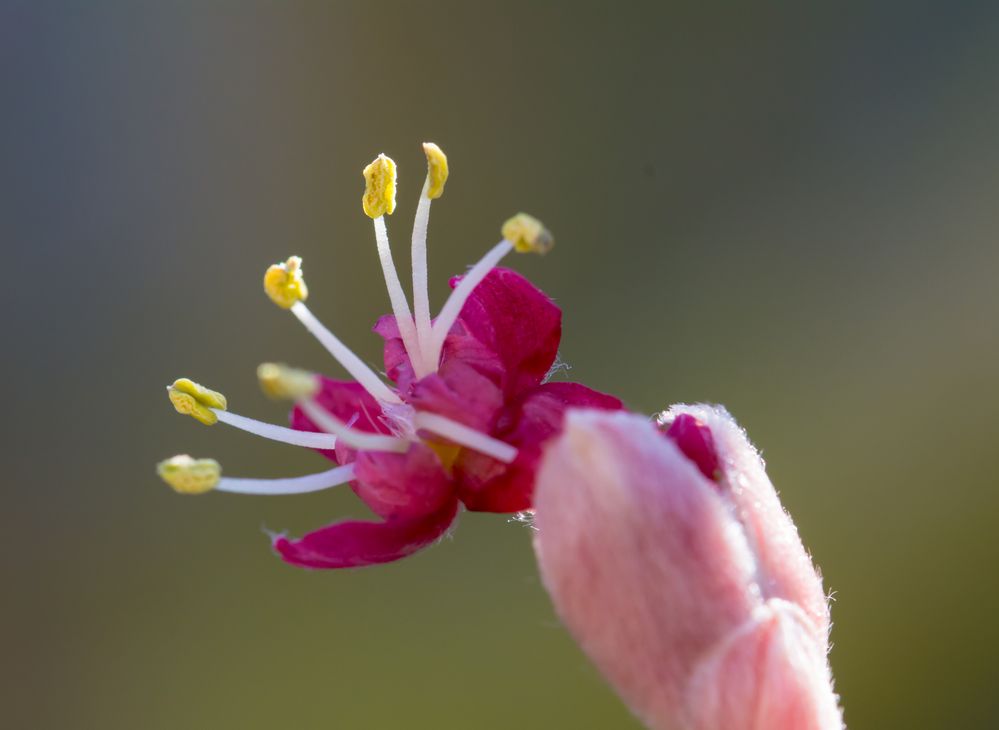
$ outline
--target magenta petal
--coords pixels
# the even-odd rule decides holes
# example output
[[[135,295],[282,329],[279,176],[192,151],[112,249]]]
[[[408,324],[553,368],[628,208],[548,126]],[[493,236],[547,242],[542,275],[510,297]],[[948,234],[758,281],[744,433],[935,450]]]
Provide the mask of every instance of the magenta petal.
[[[463,331],[497,355],[505,373],[502,387],[505,393],[512,396],[539,384],[550,368],[556,356],[561,334],[561,311],[550,298],[517,272],[503,268],[495,268],[476,287],[463,307],[458,321]],[[461,278],[456,276],[451,282],[453,288]]]
[[[459,483],[459,496],[469,510],[509,513],[530,509],[536,472],[545,442],[562,430],[565,412],[569,408],[592,408],[606,410],[617,410],[623,407],[620,400],[577,383],[545,383],[530,391],[505,413],[492,435],[518,448],[518,455],[513,464],[504,465],[491,458],[465,449],[455,466],[455,475]]]
[[[382,522],[350,521],[333,524],[309,533],[295,541],[281,536],[274,541],[273,547],[286,562],[303,567],[326,569],[357,567],[385,563],[403,558],[431,544],[443,535],[454,520],[458,505],[456,500],[446,504],[436,512],[418,518],[390,520]]]
[[[314,401],[338,419],[346,423],[351,423],[352,427],[366,432],[389,433],[380,420],[381,409],[376,400],[357,382],[335,380],[320,376],[322,386]],[[323,432],[305,414],[299,407],[292,409],[290,417],[291,427],[297,430],[312,432]],[[318,452],[338,463],[348,463],[352,458],[353,450],[339,447],[335,450],[321,450]]]
[[[389,379],[396,383],[401,392],[407,391],[414,377],[414,373],[410,359],[400,334],[394,315],[384,315],[378,319],[373,331],[385,340],[384,349],[384,361],[385,373]]]
[[[352,485],[355,492],[374,513],[386,519],[410,518],[431,513],[439,509],[441,505],[454,499],[454,486],[434,452],[423,443],[415,443],[404,453],[362,451],[357,453],[355,464],[356,481]]]
[[[468,365],[488,378],[499,386],[503,383],[506,372],[504,363],[493,349],[467,333],[459,320],[446,338],[443,347],[440,369],[444,370],[449,364],[459,361]]]
[[[666,433],[667,437],[671,438],[685,455],[695,463],[703,475],[712,480],[718,481],[720,477],[718,456],[710,429],[703,423],[690,414],[682,413],[676,417]]]
[[[428,411],[445,416],[480,431],[490,432],[503,405],[503,394],[494,381],[460,358],[444,361],[439,373],[429,375],[414,383],[408,397],[408,402],[418,410]]]

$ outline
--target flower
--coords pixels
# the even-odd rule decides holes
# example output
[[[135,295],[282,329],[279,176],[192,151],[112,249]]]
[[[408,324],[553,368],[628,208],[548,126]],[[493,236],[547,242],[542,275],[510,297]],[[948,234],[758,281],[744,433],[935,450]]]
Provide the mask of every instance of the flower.
[[[659,427],[636,414],[569,411],[562,434],[550,442],[538,474],[535,500],[536,550],[544,583],[561,618],[583,648],[638,717],[655,730],[839,730],[843,727],[827,661],[829,611],[821,580],[767,476],[762,460],[729,414],[722,407],[675,406],[660,417]]]
[[[621,401],[576,383],[545,382],[556,357],[561,331],[561,310],[522,275],[497,265],[510,251],[545,253],[552,247],[552,236],[536,218],[520,213],[503,224],[501,241],[464,275],[451,279],[452,293],[435,320],[431,319],[427,283],[426,237],[431,201],[441,196],[448,176],[447,160],[440,148],[427,142],[428,175],[418,205],[412,243],[414,307],[411,311],[394,265],[384,218],[395,209],[396,165],[381,154],[363,172],[367,184],[361,205],[374,223],[376,244],[394,314],[381,317],[374,329],[384,340],[385,382],[326,328],[305,305],[309,293],[298,256],[268,268],[263,289],[276,305],[293,313],[354,379],[338,380],[276,364],[264,364],[257,370],[261,386],[269,396],[294,400],[290,429],[231,414],[224,396],[183,378],[168,387],[168,394],[176,409],[210,426],[218,421],[267,438],[318,450],[338,465],[328,471],[297,478],[270,480],[223,477],[217,461],[176,457],[160,464],[159,474],[179,492],[199,493],[211,490],[260,494],[288,494],[315,491],[347,483],[380,520],[339,522],[294,539],[278,535],[272,545],[286,562],[310,568],[354,567],[397,560],[437,540],[451,525],[461,505],[476,511],[519,512],[531,507],[535,475],[545,443],[560,431],[567,407],[620,409]]]

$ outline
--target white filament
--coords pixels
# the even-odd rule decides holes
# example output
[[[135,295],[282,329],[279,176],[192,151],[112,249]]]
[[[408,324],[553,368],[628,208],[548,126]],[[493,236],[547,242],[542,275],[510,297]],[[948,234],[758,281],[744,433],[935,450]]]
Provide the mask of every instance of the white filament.
[[[312,433],[266,423],[218,409],[211,409],[221,422],[247,432],[272,440],[302,447],[320,449],[334,449],[337,438],[329,433]]]
[[[349,464],[318,473],[294,478],[260,479],[222,477],[214,489],[234,493],[262,495],[286,495],[307,493],[331,488],[353,480],[354,476],[354,464]]]
[[[306,415],[322,430],[336,435],[341,443],[364,451],[381,451],[404,452],[409,448],[409,441],[387,435],[364,432],[350,427],[325,410],[313,400],[302,400],[298,404]]]
[[[291,306],[292,312],[313,335],[365,390],[377,400],[395,404],[402,403],[401,399],[377,376],[375,372],[345,345],[315,317],[303,302],[299,301]]]
[[[412,363],[417,363],[421,361],[421,353],[417,343],[416,332],[411,311],[396,270],[392,256],[384,216],[380,216],[374,219],[374,225],[378,252],[393,312],[406,350]]]
[[[432,363],[434,371],[436,370],[445,338],[460,314],[462,308],[474,289],[497,264],[506,255],[513,249],[513,245],[505,239],[498,243],[478,262],[469,270],[448,298],[432,328],[432,339],[428,363]]]
[[[426,412],[419,412],[414,417],[414,428],[429,431],[443,437],[457,444],[492,457],[504,463],[511,463],[516,457],[518,452],[516,448],[506,443],[467,426],[440,415]]]
[[[431,348],[431,321],[428,283],[427,238],[431,200],[428,194],[430,183],[429,176],[424,184],[415,216],[411,248],[414,308],[417,343],[422,355],[419,361],[413,364],[417,377],[422,377],[436,370],[436,363],[429,360],[427,356]]]

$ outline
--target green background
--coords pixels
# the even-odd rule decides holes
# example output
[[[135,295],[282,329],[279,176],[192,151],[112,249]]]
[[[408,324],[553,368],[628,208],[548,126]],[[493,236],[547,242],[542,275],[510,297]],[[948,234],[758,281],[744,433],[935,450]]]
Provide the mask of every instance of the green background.
[[[419,142],[434,139],[448,152],[453,174],[430,227],[431,298],[440,306],[447,281],[497,241],[500,221],[521,208],[543,217],[559,241],[551,256],[512,261],[565,308],[562,355],[576,378],[650,414],[676,401],[720,401],[748,428],[835,597],[832,662],[851,729],[999,727],[997,596],[999,408],[999,248],[996,243],[999,178],[999,10],[987,3],[599,3],[11,2],[0,3],[0,238],[3,248],[3,578],[0,724],[14,728],[637,728],[558,624],[536,574],[528,529],[499,515],[465,515],[450,540],[397,564],[354,572],[308,573],[273,558],[261,527],[301,532],[365,510],[348,490],[293,498],[178,497],[155,478],[153,463],[177,452],[216,457],[233,476],[295,475],[326,468],[320,456],[175,416],[162,386],[183,374],[226,393],[235,412],[281,423],[285,414],[256,391],[255,365],[275,358],[340,375],[335,363],[259,290],[264,267],[293,253],[304,256],[313,309],[368,362],[379,362],[379,340],[368,328],[388,309],[369,222],[360,212],[361,167],[382,150],[400,165],[399,209],[389,223],[401,263],[425,167]]]

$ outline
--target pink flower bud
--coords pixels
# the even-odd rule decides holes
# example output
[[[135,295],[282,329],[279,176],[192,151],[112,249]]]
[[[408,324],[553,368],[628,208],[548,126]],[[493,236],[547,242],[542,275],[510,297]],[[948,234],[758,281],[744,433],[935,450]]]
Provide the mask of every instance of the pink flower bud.
[[[535,544],[542,576],[558,613],[582,647],[638,717],[655,730],[841,730],[843,725],[827,661],[829,613],[821,581],[767,475],[759,455],[724,408],[678,405],[662,416],[663,432],[645,418],[623,412],[569,411],[563,434],[549,445],[538,475],[535,501],[537,534]]]

